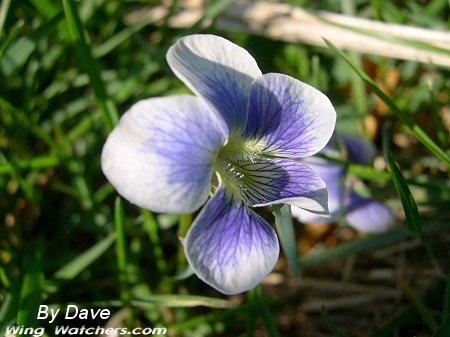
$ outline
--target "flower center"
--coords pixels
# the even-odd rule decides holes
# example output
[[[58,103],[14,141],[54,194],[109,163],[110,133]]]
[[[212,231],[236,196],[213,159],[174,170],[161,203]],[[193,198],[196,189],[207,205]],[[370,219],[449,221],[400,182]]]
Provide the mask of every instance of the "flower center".
[[[243,169],[242,165],[249,162],[254,163],[259,160],[265,147],[265,143],[264,142],[252,139],[244,139],[240,136],[232,135],[229,139],[229,141],[219,152],[215,168],[219,174],[226,189],[237,197],[242,198],[242,192],[246,190],[245,177],[245,169]]]
[[[244,161],[249,161],[254,162],[258,160],[264,149],[266,144],[262,140],[248,139],[244,139],[239,136],[233,135],[229,137],[229,141],[220,151],[218,157],[223,160],[228,161],[233,161],[237,162]]]

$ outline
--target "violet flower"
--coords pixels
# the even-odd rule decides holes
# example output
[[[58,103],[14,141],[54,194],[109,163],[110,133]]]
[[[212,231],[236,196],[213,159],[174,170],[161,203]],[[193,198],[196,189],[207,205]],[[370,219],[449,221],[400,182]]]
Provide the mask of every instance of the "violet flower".
[[[395,220],[391,210],[385,205],[371,198],[364,198],[355,193],[350,186],[347,191],[348,180],[346,182],[346,175],[344,166],[318,157],[310,157],[304,161],[317,172],[327,185],[328,195],[328,204],[331,218],[325,218],[318,215],[296,207],[292,207],[292,215],[300,221],[306,223],[325,223],[335,221],[339,216],[344,216],[349,226],[361,232],[374,233],[384,232],[393,226]],[[373,159],[375,155],[375,149],[373,144],[360,138],[351,136],[342,136],[335,139],[341,143],[346,153],[348,161],[357,164],[369,164]],[[320,153],[335,155],[339,153],[334,144],[332,140]]]
[[[106,141],[102,154],[102,170],[121,196],[133,203],[154,212],[189,213],[196,211],[206,202],[182,242],[188,262],[200,279],[225,294],[241,293],[254,287],[273,269],[279,254],[279,244],[274,229],[250,208],[280,203],[288,203],[318,214],[328,214],[326,185],[309,166],[291,159],[312,156],[326,145],[334,130],[336,115],[334,108],[326,96],[317,90],[289,76],[273,73],[263,75],[252,56],[245,50],[223,38],[211,35],[193,35],[181,38],[167,52],[167,60],[172,70],[197,96],[181,95],[141,100],[125,113]],[[212,184],[215,192],[209,199]]]

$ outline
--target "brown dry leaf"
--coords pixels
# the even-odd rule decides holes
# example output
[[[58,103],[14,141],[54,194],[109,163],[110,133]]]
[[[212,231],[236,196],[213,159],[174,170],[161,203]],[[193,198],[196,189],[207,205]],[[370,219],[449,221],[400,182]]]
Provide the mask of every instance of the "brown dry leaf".
[[[299,239],[298,244],[298,248],[301,255],[305,254],[313,247],[320,242],[324,242],[328,245],[333,245],[337,242],[333,234],[336,227],[336,225],[332,224],[304,224],[304,230]]]

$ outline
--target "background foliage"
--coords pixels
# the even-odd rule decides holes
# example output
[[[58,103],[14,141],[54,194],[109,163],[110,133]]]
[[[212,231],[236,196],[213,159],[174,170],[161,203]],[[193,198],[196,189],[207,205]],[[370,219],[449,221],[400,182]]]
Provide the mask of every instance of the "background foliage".
[[[450,81],[448,68],[365,55],[349,54],[349,62],[368,75],[365,82],[336,50],[282,42],[240,33],[218,32],[213,23],[206,28],[172,29],[164,22],[159,25],[124,20],[131,12],[160,4],[152,1],[98,1],[2,0],[0,12],[0,326],[2,335],[7,325],[44,326],[49,337],[55,324],[167,327],[171,336],[414,336],[449,336],[450,280],[449,274],[450,230],[448,165],[450,117]],[[99,159],[106,136],[121,114],[133,103],[144,98],[189,92],[169,69],[165,59],[166,50],[180,35],[205,31],[227,37],[250,51],[264,72],[284,72],[318,88],[330,97],[338,113],[337,132],[355,134],[374,140],[379,151],[373,166],[348,165],[349,175],[366,179],[367,187],[362,191],[388,203],[397,215],[396,228],[385,234],[369,236],[352,231],[341,221],[334,225],[314,226],[294,222],[302,278],[298,283],[288,269],[285,257],[281,257],[276,269],[261,286],[247,294],[230,297],[222,296],[189,274],[178,238],[184,234],[195,215],[153,214],[122,201],[102,174]],[[449,4],[446,0],[414,1],[295,1],[290,3],[311,10],[341,11],[351,8],[357,16],[436,29],[449,29]],[[73,302],[88,307],[110,308],[115,316],[111,321],[61,321],[51,324],[36,320],[38,305],[44,303],[60,309]],[[396,108],[426,133],[444,154],[444,160],[436,156],[418,141],[402,119],[396,118]],[[382,126],[388,120],[392,125],[391,130],[381,133]],[[273,223],[271,212],[262,209],[262,214]],[[379,89],[393,99],[373,95]],[[209,5],[219,7],[227,1],[211,1]],[[170,10],[175,13],[180,9],[175,4]]]

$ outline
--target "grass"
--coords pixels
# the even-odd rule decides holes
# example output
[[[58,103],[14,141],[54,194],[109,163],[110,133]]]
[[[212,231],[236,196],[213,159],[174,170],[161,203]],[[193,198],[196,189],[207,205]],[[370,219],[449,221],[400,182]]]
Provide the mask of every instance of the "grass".
[[[210,21],[222,13],[232,1],[213,1],[203,18],[187,29],[172,29],[166,20],[161,24],[124,20],[134,11],[152,7],[156,2],[84,1],[63,0],[59,2],[32,0],[16,2],[1,0],[0,11],[0,336],[9,324],[46,328],[45,336],[53,336],[55,325],[89,326],[124,325],[131,327],[167,327],[170,336],[373,336],[449,336],[450,279],[449,274],[450,229],[449,138],[450,81],[449,68],[344,52],[334,47],[331,40],[328,49],[283,42],[236,32],[219,31]],[[341,222],[322,226],[293,222],[286,207],[258,212],[276,227],[284,251],[273,273],[260,286],[246,294],[230,297],[221,295],[198,280],[188,268],[178,236],[184,236],[196,214],[155,214],[138,208],[119,198],[100,170],[100,152],[108,134],[129,106],[140,99],[189,92],[173,74],[164,60],[167,49],[179,36],[201,32],[222,35],[244,47],[255,57],[263,72],[283,72],[315,86],[329,96],[338,113],[337,131],[372,139],[378,150],[373,166],[343,162],[351,179],[363,179],[366,183],[365,192],[390,205],[396,216],[396,228],[380,235],[359,234]],[[321,9],[392,22],[449,30],[447,0],[413,1],[326,1],[315,2],[289,1],[313,11]],[[60,319],[52,324],[37,319],[39,304],[63,309],[71,302],[86,308],[109,308],[112,313],[112,320],[66,321]],[[391,123],[391,131],[382,133],[384,123]],[[171,8],[171,15],[180,10],[177,4]]]

